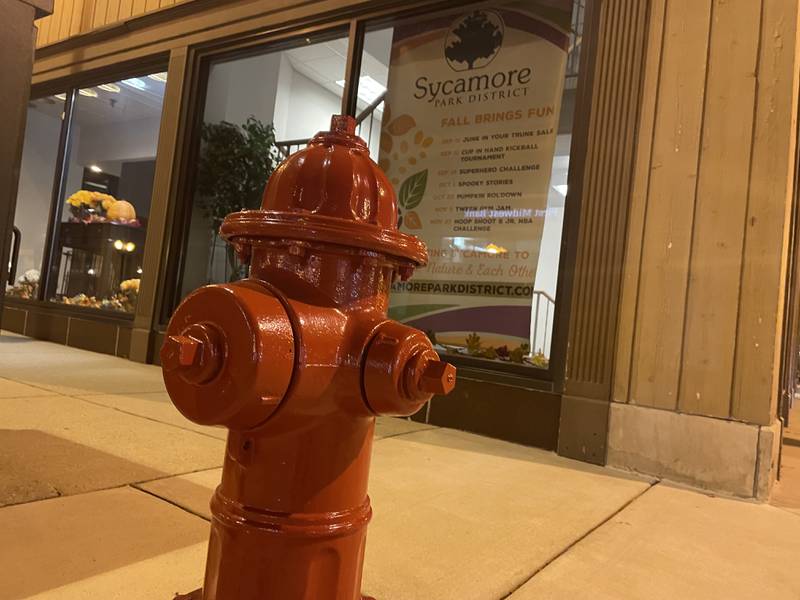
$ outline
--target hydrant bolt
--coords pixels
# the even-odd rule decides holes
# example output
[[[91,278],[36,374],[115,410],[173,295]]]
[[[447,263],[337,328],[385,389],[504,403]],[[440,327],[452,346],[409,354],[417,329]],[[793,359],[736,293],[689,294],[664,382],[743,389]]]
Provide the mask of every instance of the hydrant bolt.
[[[215,327],[207,323],[196,323],[187,327],[179,334],[167,336],[161,354],[161,359],[164,370],[168,372],[176,372],[183,380],[196,384],[202,384],[214,378],[219,371],[223,357],[221,355],[222,337]]]
[[[179,368],[193,366],[201,353],[201,342],[185,335],[174,335],[168,337],[163,347],[161,359],[162,365],[165,370],[171,371]]]
[[[441,395],[449,394],[455,386],[455,376],[456,370],[454,366],[448,363],[436,360],[428,362],[424,368],[419,383],[420,390],[428,394]]]

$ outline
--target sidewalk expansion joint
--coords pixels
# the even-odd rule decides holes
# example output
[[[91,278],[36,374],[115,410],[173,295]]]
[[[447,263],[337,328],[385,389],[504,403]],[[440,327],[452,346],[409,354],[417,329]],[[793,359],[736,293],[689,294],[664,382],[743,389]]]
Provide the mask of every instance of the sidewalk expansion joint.
[[[171,505],[187,513],[202,519],[207,522],[211,520],[205,515],[193,510],[186,506],[156,493],[141,487],[137,484],[129,484],[130,487]]]
[[[187,427],[163,421],[147,416],[136,413],[98,402],[90,400],[84,397],[71,395],[70,398],[85,402],[93,405],[115,411],[132,416],[140,418],[156,423],[167,426],[172,427],[203,436],[216,440],[224,444],[225,440],[210,434]]]
[[[79,491],[74,493],[66,493],[51,484],[47,484],[55,491],[55,495],[38,498],[33,498],[19,502],[0,505],[0,511],[7,508],[29,504],[92,494],[112,490],[117,490],[129,487],[136,487],[137,490],[143,491],[160,498],[161,497],[137,486],[152,482],[184,476],[207,471],[221,469],[223,465],[219,465],[210,467],[204,467],[189,471],[176,473],[169,473],[156,477],[130,482],[126,482],[117,484]]]
[[[555,554],[539,567],[528,577],[508,593],[501,597],[500,600],[505,600],[509,598],[537,576],[541,572],[553,563],[566,554],[594,532],[610,521],[631,505],[658,484],[658,480],[650,482],[647,487],[623,504],[614,512],[591,528],[582,535],[570,543],[560,551]]]
[[[383,436],[379,438],[377,436],[374,440],[375,444],[376,443],[383,440],[406,436],[411,435],[422,432],[437,429],[441,429],[440,426],[431,425],[433,426],[413,430],[411,431],[400,432]]]

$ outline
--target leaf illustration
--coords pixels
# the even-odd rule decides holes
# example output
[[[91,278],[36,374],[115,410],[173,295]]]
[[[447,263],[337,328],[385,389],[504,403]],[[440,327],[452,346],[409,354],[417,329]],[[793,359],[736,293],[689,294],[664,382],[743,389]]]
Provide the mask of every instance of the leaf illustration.
[[[427,184],[428,170],[426,169],[411,175],[403,181],[399,191],[399,203],[401,207],[409,210],[414,208],[420,204],[423,198]]]
[[[389,136],[386,132],[382,132],[380,136],[380,150],[384,152],[391,152],[393,145],[393,141],[390,135]]]
[[[394,136],[403,135],[406,133],[416,125],[414,118],[408,114],[404,114],[399,116],[388,124],[388,129],[389,133]]]
[[[422,223],[420,218],[418,214],[414,211],[408,211],[405,216],[405,226],[409,229],[422,229]]]

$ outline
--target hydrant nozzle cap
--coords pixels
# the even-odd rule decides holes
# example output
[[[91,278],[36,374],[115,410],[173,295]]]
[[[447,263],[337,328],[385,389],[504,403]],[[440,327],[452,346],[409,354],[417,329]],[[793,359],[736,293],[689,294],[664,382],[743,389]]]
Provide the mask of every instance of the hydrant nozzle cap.
[[[294,368],[294,336],[291,323],[283,305],[265,285],[246,280],[238,283],[206,286],[190,294],[176,310],[170,322],[161,355],[165,385],[175,405],[184,416],[197,423],[207,425],[224,425],[232,429],[247,429],[259,426],[277,410],[288,389]]]
[[[222,365],[221,347],[222,343],[222,335],[211,325],[207,323],[195,323],[187,327],[178,334],[167,335],[160,356],[162,365],[165,371],[176,373],[188,383],[201,384],[212,379],[219,371]]]
[[[455,386],[456,380],[456,369],[452,364],[439,360],[432,360],[427,363],[423,370],[419,380],[419,389],[425,393],[437,395],[445,395],[450,393]]]
[[[394,321],[387,321],[380,325],[368,347],[362,373],[362,380],[366,403],[374,413],[381,415],[407,416],[416,412],[434,395],[444,395],[452,392],[456,382],[456,370],[454,366],[441,360],[425,334],[418,330]]]

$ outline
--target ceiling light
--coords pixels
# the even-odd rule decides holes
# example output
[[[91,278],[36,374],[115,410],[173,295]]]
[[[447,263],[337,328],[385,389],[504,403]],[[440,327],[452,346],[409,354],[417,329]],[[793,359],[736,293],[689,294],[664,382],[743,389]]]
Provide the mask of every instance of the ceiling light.
[[[121,84],[122,83],[128,86],[138,90],[143,90],[147,88],[146,83],[140,78],[130,78],[128,79],[122,80]]]
[[[94,98],[98,97],[98,93],[93,89],[89,88],[83,88],[78,90],[80,95],[88,97],[92,97]]]
[[[124,244],[122,240],[115,240],[113,243],[114,248],[118,250],[122,250],[124,246]]]
[[[149,78],[156,81],[162,82],[166,82],[167,80],[167,73],[165,72],[161,72],[159,73],[149,74],[148,77]]]
[[[142,267],[138,267],[136,271],[136,272],[138,272],[136,273],[141,275],[143,272]]]
[[[66,100],[66,93],[62,93],[54,95],[54,99],[55,98],[59,100],[64,101]]]
[[[130,253],[134,251],[136,247],[135,243],[131,242],[127,242],[125,245],[125,251]]]
[[[119,86],[113,83],[102,84],[97,86],[99,89],[110,92],[115,93],[120,93],[121,89]]]
[[[102,169],[97,165],[95,164],[93,164],[89,166],[89,169],[93,172],[98,173],[102,173]]]
[[[552,186],[554,190],[555,190],[560,194],[565,197],[566,197],[568,189],[568,185],[564,184],[560,185],[556,185]]]
[[[359,78],[358,89],[358,98],[368,104],[370,104],[376,100],[380,95],[386,91],[386,87],[381,84],[370,76],[366,75]],[[345,79],[336,81],[336,84],[343,88],[345,84]]]

